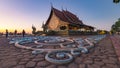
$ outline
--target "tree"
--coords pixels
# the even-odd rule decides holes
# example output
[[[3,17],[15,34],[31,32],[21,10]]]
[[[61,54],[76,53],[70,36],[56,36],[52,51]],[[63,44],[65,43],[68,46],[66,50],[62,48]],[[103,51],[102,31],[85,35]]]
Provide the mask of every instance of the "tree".
[[[114,22],[116,23],[111,26],[111,31],[118,32],[120,32],[120,19],[119,17],[118,21]]]
[[[47,31],[47,27],[44,23],[43,21],[42,25],[43,31],[45,34]]]
[[[36,27],[32,25],[32,30],[33,28],[32,34],[34,34],[35,36],[36,32]]]
[[[113,3],[119,3],[120,1],[120,0],[113,0]]]
[[[36,31],[36,27],[32,25],[32,31],[33,29],[32,34],[34,34],[36,37],[36,35],[40,35],[44,32],[40,31]]]
[[[113,24],[111,28],[112,30],[116,30],[115,24]]]

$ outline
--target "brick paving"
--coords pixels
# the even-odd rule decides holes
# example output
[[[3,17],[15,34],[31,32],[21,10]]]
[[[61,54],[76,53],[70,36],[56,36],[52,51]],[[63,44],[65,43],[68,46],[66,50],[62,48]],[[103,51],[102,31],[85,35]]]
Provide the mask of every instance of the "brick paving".
[[[73,60],[74,61],[68,64],[62,65],[51,64],[53,63],[51,63],[46,61],[44,57],[45,57],[45,54],[33,55],[32,55],[30,50],[28,50],[17,48],[13,45],[9,45],[5,38],[0,38],[0,68],[120,68],[119,59],[118,61],[117,56],[110,39],[110,37],[107,37],[105,38],[98,43],[94,49],[90,50],[90,53],[86,54],[83,54],[77,57]]]
[[[120,36],[118,35],[114,35],[110,37],[113,45],[114,47],[119,60],[120,62]]]

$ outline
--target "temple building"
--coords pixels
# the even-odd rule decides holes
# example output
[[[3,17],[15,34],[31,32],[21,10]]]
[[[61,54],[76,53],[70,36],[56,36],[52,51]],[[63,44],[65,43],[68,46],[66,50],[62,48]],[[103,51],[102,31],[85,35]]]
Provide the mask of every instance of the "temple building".
[[[76,15],[67,10],[63,10],[61,11],[53,7],[51,7],[51,11],[49,16],[45,24],[46,28],[47,26],[47,31],[51,30],[54,31],[65,31],[68,35],[68,31],[94,31],[94,27],[90,26],[85,24],[80,20],[79,19]]]

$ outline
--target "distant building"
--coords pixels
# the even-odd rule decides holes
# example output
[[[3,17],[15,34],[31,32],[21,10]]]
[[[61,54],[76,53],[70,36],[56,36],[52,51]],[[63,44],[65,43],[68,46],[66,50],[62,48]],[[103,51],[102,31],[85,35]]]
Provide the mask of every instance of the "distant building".
[[[61,11],[53,7],[52,6],[50,14],[47,21],[46,20],[45,26],[47,27],[47,31],[51,30],[56,31],[65,31],[67,35],[69,33],[66,31],[71,31],[69,30],[76,31],[94,31],[94,27],[87,25],[86,25],[80,20],[79,19],[76,15],[67,10],[63,10]]]

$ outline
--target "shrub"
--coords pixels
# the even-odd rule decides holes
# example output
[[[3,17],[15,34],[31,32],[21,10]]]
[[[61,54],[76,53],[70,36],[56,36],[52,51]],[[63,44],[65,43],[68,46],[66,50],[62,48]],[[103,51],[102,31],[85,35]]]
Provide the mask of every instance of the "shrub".
[[[50,35],[56,35],[57,32],[52,30],[50,30],[45,34]]]

